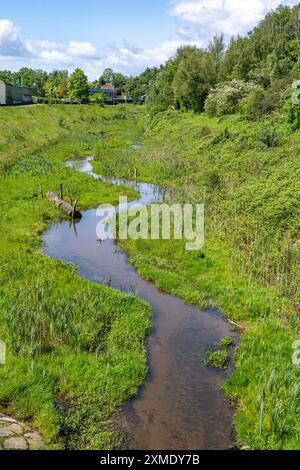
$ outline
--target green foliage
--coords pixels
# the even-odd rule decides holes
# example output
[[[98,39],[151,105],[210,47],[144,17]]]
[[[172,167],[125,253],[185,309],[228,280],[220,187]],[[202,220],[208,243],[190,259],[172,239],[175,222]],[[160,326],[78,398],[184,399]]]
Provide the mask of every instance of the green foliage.
[[[261,118],[265,114],[265,110],[263,110],[262,103],[264,96],[263,89],[257,89],[250,92],[247,97],[240,100],[238,105],[240,113],[248,120],[255,120]]]
[[[115,75],[112,69],[110,68],[106,68],[103,72],[100,78],[99,79],[99,84],[102,85],[106,83],[113,83],[114,77]]]
[[[281,106],[281,94],[284,90],[294,79],[299,77],[299,18],[300,6],[291,7],[279,6],[275,11],[271,11],[246,37],[233,37],[225,53],[222,35],[213,39],[206,50],[190,47],[183,47],[178,50],[175,58],[168,61],[164,68],[162,66],[156,81],[150,84],[149,101],[150,109],[152,114],[166,110],[171,106],[184,111],[192,110],[198,112],[203,110],[205,97],[210,93],[206,106],[206,111],[212,116],[236,113],[241,99],[241,111],[247,119],[258,119]],[[172,74],[168,73],[171,65]],[[284,88],[278,89],[280,83]]]
[[[186,301],[205,307],[218,307],[234,321],[246,326],[235,361],[235,372],[224,386],[226,391],[239,406],[235,420],[238,442],[253,449],[300,449],[299,429],[298,382],[299,371],[292,363],[292,342],[299,337],[299,297],[300,215],[299,206],[300,194],[299,133],[292,133],[282,118],[249,122],[238,116],[226,116],[220,119],[168,110],[145,121],[147,139],[140,151],[122,156],[115,154],[106,159],[103,153],[97,163],[109,166],[110,172],[128,177],[128,169],[137,166],[140,180],[147,180],[172,188],[175,201],[206,202],[206,237],[204,250],[200,253],[186,252],[184,242],[177,240],[135,240],[119,241],[143,277],[156,283],[161,290],[180,296]],[[217,349],[226,348],[222,343]],[[260,142],[263,134],[264,145]]]
[[[77,275],[75,267],[46,257],[40,251],[41,235],[50,223],[63,217],[54,205],[40,195],[40,183],[44,193],[57,189],[60,183],[64,184],[66,194],[78,198],[80,209],[97,205],[99,201],[116,204],[120,188],[91,178],[65,166],[66,159],[92,152],[104,133],[121,132],[124,126],[134,134],[136,130],[136,113],[142,113],[141,109],[129,108],[119,120],[120,110],[95,107],[40,106],[32,108],[4,108],[0,110],[1,133],[0,138],[0,208],[1,212],[0,275],[0,337],[7,345],[7,364],[0,367],[0,411],[31,423],[42,433],[50,448],[89,449],[104,449],[121,448],[120,437],[111,424],[110,415],[127,399],[135,395],[139,386],[144,382],[147,372],[146,354],[143,341],[151,326],[151,314],[149,306],[132,295],[128,296],[106,287],[88,282]],[[122,188],[122,194],[135,199],[135,191]]]
[[[279,145],[281,139],[281,135],[280,134],[275,127],[269,126],[264,126],[266,127],[262,127],[259,139],[260,143],[261,149],[268,149],[276,147]]]
[[[23,67],[14,75],[15,79],[14,85],[18,80],[22,86],[32,88],[33,94],[37,96],[43,96],[43,91],[44,85],[47,80],[47,72],[40,70],[34,70],[30,68]]]
[[[212,351],[208,356],[207,360],[207,364],[221,369],[225,369],[227,368],[228,360],[228,355],[226,351]]]
[[[81,69],[78,68],[70,75],[68,83],[69,95],[71,99],[77,99],[81,102],[84,102],[88,100],[89,87],[88,86],[88,81],[87,77]]]
[[[176,70],[174,75],[173,86],[175,103],[176,101],[179,105],[180,109],[185,110],[189,110],[190,109],[196,112],[203,111],[205,99],[216,78],[214,75],[212,66],[211,55],[206,51],[201,50],[194,47],[184,47],[178,50],[175,60],[176,65],[175,66]]]
[[[247,83],[236,80],[224,84],[220,84],[214,89],[210,93],[205,102],[205,110],[209,116],[221,116],[229,114],[233,114],[237,111],[239,106],[239,102],[255,92],[257,94],[263,91],[256,85],[252,83]]]
[[[233,339],[229,337],[224,337],[220,342],[221,349],[228,350],[230,350],[233,346]]]
[[[89,101],[93,103],[93,102],[97,104],[103,105],[106,99],[106,95],[103,93],[96,93],[91,96],[93,97],[90,97]]]
[[[287,122],[291,124],[293,129],[296,130],[300,129],[300,104],[298,104],[294,105],[291,101],[288,105],[287,110]]]
[[[286,105],[287,117],[287,122],[291,124],[293,129],[294,130],[298,130],[300,127],[300,81],[298,80],[293,83],[291,91],[291,96]]]

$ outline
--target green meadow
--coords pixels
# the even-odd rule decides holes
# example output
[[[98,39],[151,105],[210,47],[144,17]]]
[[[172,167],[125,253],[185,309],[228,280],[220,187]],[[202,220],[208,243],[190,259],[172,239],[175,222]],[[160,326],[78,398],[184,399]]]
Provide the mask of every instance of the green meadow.
[[[128,296],[104,286],[93,284],[77,276],[75,267],[46,257],[41,251],[41,236],[50,224],[64,217],[45,196],[49,190],[59,191],[59,185],[63,182],[65,194],[77,198],[79,210],[95,206],[102,202],[117,204],[119,190],[133,200],[137,195],[133,190],[115,187],[92,179],[65,166],[65,160],[93,153],[96,145],[106,132],[112,135],[119,134],[122,142],[135,141],[140,134],[139,121],[140,109],[134,107],[129,110],[78,106],[40,106],[24,108],[0,108],[0,210],[1,214],[0,227],[1,238],[0,245],[0,339],[6,343],[7,351],[6,365],[0,366],[0,412],[13,416],[30,423],[41,432],[50,449],[110,449],[122,446],[121,438],[111,425],[111,416],[126,399],[135,395],[138,388],[146,379],[147,369],[144,339],[151,327],[151,311],[148,305],[133,296]]]
[[[293,131],[280,114],[264,120],[250,122],[237,115],[215,118],[170,110],[159,114],[143,117],[145,134],[142,148],[137,152],[119,152],[111,140],[98,144],[94,170],[125,177],[136,167],[140,180],[153,182],[175,190],[173,200],[206,204],[206,242],[202,252],[187,252],[182,241],[129,240],[120,242],[143,277],[156,283],[161,290],[180,296],[186,301],[204,307],[218,307],[229,318],[241,326],[241,341],[235,356],[235,372],[222,387],[236,405],[235,427],[239,444],[250,449],[300,449],[300,376],[299,369],[292,363],[293,341],[299,337],[299,294],[300,164],[299,155],[300,133]]]
[[[95,154],[94,169],[97,173],[132,178],[136,168],[139,180],[153,182],[172,189],[174,201],[206,203],[206,242],[202,252],[187,252],[183,241],[128,240],[119,242],[143,277],[156,283],[159,288],[201,307],[216,307],[241,327],[241,342],[235,353],[235,371],[222,387],[236,405],[235,426],[238,443],[250,449],[300,449],[300,373],[292,362],[292,342],[299,337],[299,274],[300,166],[299,155],[300,133],[293,131],[280,114],[266,120],[250,122],[237,115],[215,118],[172,110],[149,116],[143,107],[59,106],[0,108],[0,206],[1,210],[0,323],[0,339],[7,344],[7,363],[0,367],[0,411],[31,423],[42,433],[50,449],[112,449],[122,447],[122,439],[113,426],[113,416],[123,402],[134,395],[148,375],[144,340],[151,328],[151,311],[149,306],[132,295],[128,296],[102,285],[96,285],[79,277],[74,266],[50,259],[41,252],[41,237],[49,225],[63,217],[44,195],[49,191],[57,190],[63,182],[66,194],[78,199],[80,211],[103,202],[117,204],[119,192],[133,200],[137,195],[133,190],[102,183],[65,166],[66,159]],[[141,143],[141,149],[133,150],[131,145]]]

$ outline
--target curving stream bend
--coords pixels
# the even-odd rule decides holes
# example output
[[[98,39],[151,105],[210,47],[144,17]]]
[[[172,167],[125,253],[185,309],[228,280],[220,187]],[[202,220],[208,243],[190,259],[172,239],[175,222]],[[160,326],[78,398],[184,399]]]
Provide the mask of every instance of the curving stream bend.
[[[44,251],[52,257],[77,264],[80,276],[97,283],[105,282],[115,288],[125,292],[134,292],[142,299],[150,303],[154,311],[152,332],[148,342],[149,379],[139,392],[138,397],[127,402],[121,410],[119,422],[120,427],[127,437],[128,448],[143,450],[194,450],[227,449],[235,445],[232,426],[233,410],[219,388],[219,384],[229,375],[230,371],[222,371],[207,367],[200,359],[200,350],[218,344],[221,338],[225,336],[235,337],[228,322],[218,312],[201,310],[195,306],[186,305],[180,298],[160,292],[155,285],[142,279],[123,253],[111,239],[100,244],[96,236],[96,226],[99,221],[95,209],[84,211],[82,220],[75,225],[71,222],[65,221],[52,225],[44,236]],[[67,162],[69,166],[94,178],[99,178],[117,185],[134,187],[140,194],[140,200],[133,203],[147,204],[162,202],[165,192],[157,186],[143,183],[135,183],[115,178],[103,178],[93,173],[90,158]]]

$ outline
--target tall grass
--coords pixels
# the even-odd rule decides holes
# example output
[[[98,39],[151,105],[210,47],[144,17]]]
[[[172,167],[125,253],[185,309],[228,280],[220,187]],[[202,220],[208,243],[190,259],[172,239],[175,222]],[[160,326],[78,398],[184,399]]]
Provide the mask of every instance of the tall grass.
[[[174,188],[176,197],[186,201],[206,204],[206,244],[203,253],[187,253],[183,243],[175,240],[165,241],[130,240],[120,242],[144,277],[153,281],[163,290],[179,295],[185,300],[203,306],[218,306],[231,319],[244,323],[246,328],[236,359],[236,371],[225,386],[226,392],[236,400],[238,407],[236,426],[239,442],[253,449],[286,448],[300,448],[300,430],[298,424],[300,413],[298,370],[292,363],[292,342],[300,333],[299,313],[300,209],[300,172],[299,151],[300,133],[294,132],[276,116],[272,123],[272,137],[281,135],[275,144],[262,145],[262,136],[270,136],[265,130],[271,124],[262,121],[249,123],[236,116],[219,119],[167,111],[145,121],[146,137],[142,149],[120,157],[117,152],[107,158],[100,152],[95,167],[126,177],[129,168],[137,167],[139,178]]]
[[[111,414],[128,398],[134,395],[145,379],[147,372],[146,356],[143,341],[150,328],[151,313],[148,306],[133,296],[127,296],[106,287],[90,283],[77,276],[75,267],[53,260],[40,253],[41,235],[51,222],[63,217],[46,198],[41,198],[40,184],[44,194],[51,190],[58,190],[60,183],[64,184],[65,194],[78,198],[80,210],[97,205],[101,202],[117,203],[120,189],[92,179],[64,165],[65,160],[93,152],[103,132],[113,132],[126,126],[135,130],[136,116],[140,109],[120,110],[83,107],[39,107],[30,108],[6,108],[0,110],[0,145],[1,151],[0,174],[0,233],[0,339],[6,342],[8,355],[5,366],[0,367],[0,411],[30,422],[42,433],[50,448],[110,449],[121,445],[119,436],[112,427],[110,421]],[[136,197],[135,191],[122,188],[122,193],[131,198]]]

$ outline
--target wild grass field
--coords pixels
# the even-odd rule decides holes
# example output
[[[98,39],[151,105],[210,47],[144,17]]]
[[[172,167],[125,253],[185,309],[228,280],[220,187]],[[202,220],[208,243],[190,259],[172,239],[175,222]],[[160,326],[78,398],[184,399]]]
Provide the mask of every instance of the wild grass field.
[[[174,189],[174,200],[206,203],[206,244],[202,252],[186,252],[181,241],[128,240],[120,242],[142,275],[156,283],[160,289],[203,307],[217,306],[228,317],[243,326],[241,342],[235,356],[235,371],[223,388],[236,404],[235,425],[239,444],[253,449],[300,449],[300,398],[299,369],[292,364],[292,342],[299,337],[299,210],[300,189],[299,132],[294,132],[279,114],[265,121],[248,122],[239,116],[216,118],[172,111],[146,116],[143,107],[104,108],[93,106],[40,106],[26,108],[0,108],[0,205],[1,209],[0,324],[0,339],[6,342],[8,353],[6,366],[0,366],[0,411],[31,422],[42,433],[50,448],[110,449],[123,445],[110,422],[111,415],[146,379],[147,369],[144,340],[151,327],[151,312],[149,306],[135,297],[124,295],[107,287],[92,284],[77,276],[75,267],[46,257],[41,251],[41,236],[49,224],[62,217],[49,201],[40,195],[41,183],[44,194],[64,183],[65,193],[78,198],[80,210],[105,202],[116,203],[120,189],[93,179],[64,166],[66,159],[95,153],[95,172],[131,178],[137,167],[139,180],[154,182]],[[134,199],[134,191],[122,188],[122,193]],[[142,143],[141,149],[132,151],[132,143]]]
[[[41,235],[51,223],[64,217],[45,196],[48,191],[57,190],[63,182],[65,195],[77,198],[79,210],[97,205],[102,202],[117,203],[119,190],[130,198],[136,198],[134,190],[116,187],[92,179],[65,166],[64,162],[69,159],[93,153],[95,146],[103,137],[103,133],[120,136],[122,142],[135,142],[140,134],[139,116],[142,109],[133,107],[129,110],[78,106],[40,106],[23,108],[0,108],[0,234],[0,338],[7,346],[6,364],[0,367],[0,411],[31,423],[41,432],[50,449],[109,449],[121,446],[120,438],[111,425],[110,416],[128,398],[134,396],[139,386],[146,380],[147,368],[144,339],[151,327],[151,312],[149,306],[133,296],[124,295],[107,287],[90,283],[77,276],[75,267],[48,258],[41,252]],[[45,197],[40,197],[40,184]]]
[[[292,343],[300,337],[299,326],[300,277],[299,272],[300,248],[299,240],[300,224],[300,164],[299,155],[300,133],[292,129],[280,114],[264,120],[248,121],[237,115],[216,118],[171,110],[144,118],[145,139],[141,150],[135,153],[120,152],[111,139],[98,143],[94,171],[126,177],[136,166],[140,180],[153,182],[175,189],[175,200],[206,204],[206,242],[203,252],[187,252],[182,241],[129,240],[120,242],[143,277],[155,282],[160,289],[180,296],[186,301],[205,307],[217,306],[231,319],[241,324],[244,330],[235,359],[235,372],[224,385],[224,389],[237,405],[235,421],[238,443],[251,449],[300,449],[300,371],[292,362]]]

